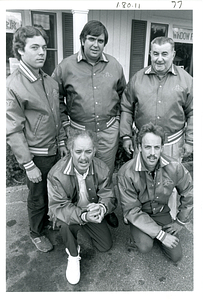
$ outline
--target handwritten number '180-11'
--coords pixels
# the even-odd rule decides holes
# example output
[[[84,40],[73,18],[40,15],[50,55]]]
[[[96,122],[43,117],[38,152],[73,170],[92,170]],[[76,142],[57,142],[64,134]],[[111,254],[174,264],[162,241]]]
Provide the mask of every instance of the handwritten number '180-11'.
[[[116,8],[121,8],[119,7],[126,8],[140,8],[140,4],[136,3],[121,2],[117,2],[117,4]]]

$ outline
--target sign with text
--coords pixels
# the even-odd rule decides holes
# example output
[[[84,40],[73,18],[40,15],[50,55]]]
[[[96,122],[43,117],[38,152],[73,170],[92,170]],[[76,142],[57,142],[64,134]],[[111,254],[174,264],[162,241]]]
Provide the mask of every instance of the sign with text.
[[[6,14],[6,32],[9,33],[14,33],[22,24],[22,18],[21,13],[13,12],[11,12],[7,11]]]
[[[192,29],[182,28],[175,26],[173,26],[173,38],[175,42],[181,42],[185,43],[183,42],[193,43],[193,31]]]

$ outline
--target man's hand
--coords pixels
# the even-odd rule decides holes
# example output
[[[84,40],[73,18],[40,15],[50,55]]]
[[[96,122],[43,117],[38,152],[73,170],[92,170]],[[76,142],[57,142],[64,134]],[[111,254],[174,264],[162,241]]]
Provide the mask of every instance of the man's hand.
[[[28,179],[34,183],[38,183],[38,182],[42,181],[42,174],[40,170],[36,165],[35,168],[29,171],[27,170],[26,172]]]
[[[123,142],[123,147],[126,152],[128,155],[129,156],[131,156],[134,151],[133,144],[132,145],[132,140],[130,139],[124,139]]]
[[[105,212],[102,206],[101,206],[97,203],[90,203],[87,207],[87,213],[86,218],[88,222],[97,223],[101,223],[102,219],[103,220]]]
[[[166,247],[173,248],[177,246],[179,242],[179,239],[175,236],[168,233],[166,233],[166,235],[163,241],[162,242]]]
[[[60,146],[60,150],[59,148],[60,152],[60,154],[61,158],[65,156],[66,154],[67,156],[68,151],[66,147],[64,146]]]
[[[193,151],[193,146],[189,144],[185,143],[184,142],[183,149],[183,157],[188,157]]]
[[[175,235],[184,227],[177,222],[175,220],[174,222],[163,226],[163,229],[166,230],[164,231],[173,235]]]

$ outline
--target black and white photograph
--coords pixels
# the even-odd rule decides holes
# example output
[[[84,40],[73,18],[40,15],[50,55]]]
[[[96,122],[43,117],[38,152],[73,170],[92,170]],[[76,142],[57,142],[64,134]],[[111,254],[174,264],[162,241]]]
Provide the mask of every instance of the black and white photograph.
[[[2,135],[4,149],[5,179],[2,188],[6,192],[3,228],[5,232],[4,244],[5,252],[2,263],[5,267],[3,273],[2,291],[7,298],[18,292],[35,297],[33,293],[38,292],[37,297],[58,297],[52,292],[67,292],[63,297],[139,297],[177,299],[202,298],[202,293],[197,293],[201,287],[203,260],[200,256],[202,234],[201,215],[203,204],[201,176],[197,176],[195,163],[199,158],[198,169],[202,170],[202,127],[202,106],[198,105],[202,95],[199,69],[202,65],[200,52],[203,38],[201,13],[204,1],[140,1],[1,1],[2,36],[6,37],[2,76],[5,80],[6,114]]]

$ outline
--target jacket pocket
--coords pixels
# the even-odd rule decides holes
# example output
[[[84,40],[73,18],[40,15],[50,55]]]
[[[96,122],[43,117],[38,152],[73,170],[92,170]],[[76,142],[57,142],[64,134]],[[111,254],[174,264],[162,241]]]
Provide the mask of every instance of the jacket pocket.
[[[37,131],[43,118],[43,116],[41,113],[38,117],[34,127],[33,133],[35,137],[37,132]]]

